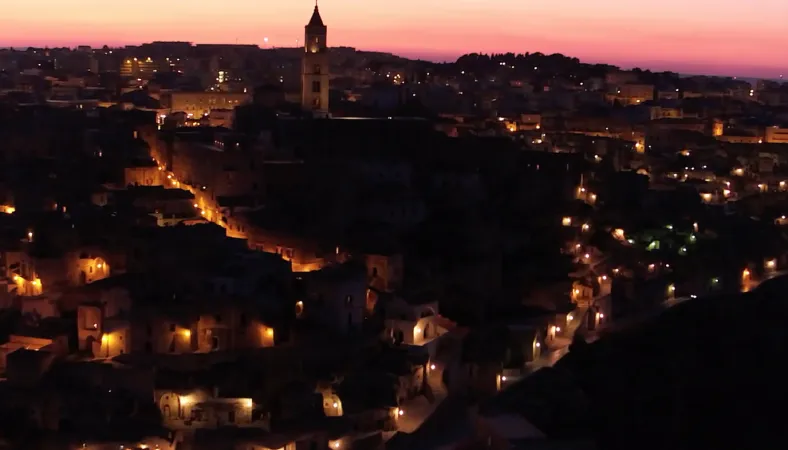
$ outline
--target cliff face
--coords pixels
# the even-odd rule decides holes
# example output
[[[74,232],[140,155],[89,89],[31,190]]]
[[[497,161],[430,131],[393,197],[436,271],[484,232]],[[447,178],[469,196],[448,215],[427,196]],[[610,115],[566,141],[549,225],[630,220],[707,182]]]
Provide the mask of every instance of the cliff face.
[[[638,328],[608,336],[590,345],[578,346],[543,377],[560,377],[571,382],[565,390],[575,385],[587,399],[588,407],[584,416],[547,414],[558,402],[554,389],[537,390],[522,405],[523,414],[551,437],[569,437],[581,432],[597,440],[600,448],[676,449],[691,448],[727,448],[732,446],[775,448],[784,439],[785,421],[784,410],[788,393],[783,362],[788,354],[788,304],[781,293],[788,289],[788,280],[774,279],[752,293],[698,299],[678,305]],[[545,402],[542,408],[526,408],[526,403]],[[523,383],[535,386],[543,383],[533,377]],[[574,409],[583,410],[576,396]]]

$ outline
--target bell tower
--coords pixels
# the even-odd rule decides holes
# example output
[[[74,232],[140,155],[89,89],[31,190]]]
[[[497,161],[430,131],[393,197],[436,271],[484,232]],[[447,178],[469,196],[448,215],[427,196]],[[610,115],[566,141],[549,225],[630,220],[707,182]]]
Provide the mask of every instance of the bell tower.
[[[304,53],[302,67],[302,108],[306,111],[311,111],[317,115],[327,115],[329,110],[329,64],[327,42],[327,28],[322,21],[316,1],[313,14],[309,22],[305,27]]]

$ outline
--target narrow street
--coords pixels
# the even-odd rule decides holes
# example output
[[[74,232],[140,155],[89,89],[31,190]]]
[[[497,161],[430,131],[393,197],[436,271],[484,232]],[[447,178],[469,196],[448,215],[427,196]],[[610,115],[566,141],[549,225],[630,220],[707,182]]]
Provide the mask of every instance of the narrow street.
[[[431,394],[426,396],[422,395],[409,400],[401,407],[403,414],[398,420],[399,426],[399,432],[406,433],[413,433],[430,417],[443,401],[447,398],[448,394],[447,390],[442,380],[443,372],[436,365],[436,370],[432,371],[428,376],[428,383]],[[428,400],[428,396],[433,398]]]

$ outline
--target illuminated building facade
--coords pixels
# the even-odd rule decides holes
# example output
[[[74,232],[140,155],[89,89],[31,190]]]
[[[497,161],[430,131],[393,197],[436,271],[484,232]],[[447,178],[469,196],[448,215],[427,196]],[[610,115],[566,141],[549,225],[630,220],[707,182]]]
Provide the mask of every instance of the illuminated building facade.
[[[143,58],[130,57],[125,59],[121,64],[120,71],[121,76],[137,78],[151,78],[159,70],[159,65],[151,57]]]
[[[170,112],[182,112],[191,117],[200,117],[209,115],[214,110],[230,110],[251,100],[251,95],[246,93],[195,92],[169,92],[161,96],[162,105],[170,110]]]

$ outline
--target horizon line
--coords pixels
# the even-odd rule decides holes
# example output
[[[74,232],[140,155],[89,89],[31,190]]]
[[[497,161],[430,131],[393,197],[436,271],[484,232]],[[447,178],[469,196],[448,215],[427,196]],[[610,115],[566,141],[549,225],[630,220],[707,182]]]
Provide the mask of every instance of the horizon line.
[[[535,52],[515,52],[511,51],[491,52],[482,52],[472,51],[462,53],[451,58],[435,56],[429,57],[415,55],[406,57],[407,53],[422,51],[417,49],[396,51],[388,50],[364,50],[354,46],[346,45],[340,45],[333,48],[350,48],[360,52],[389,54],[396,57],[417,61],[429,62],[439,64],[451,64],[461,57],[468,54],[494,55],[509,54],[520,55],[540,53],[546,55],[559,54],[569,58],[577,58],[581,64],[591,65],[598,64],[609,65],[624,70],[631,70],[637,68],[654,72],[673,72],[683,77],[694,76],[701,76],[730,78],[757,79],[788,82],[788,80],[783,79],[781,72],[788,72],[775,67],[758,67],[740,68],[756,71],[766,70],[776,72],[773,76],[747,76],[716,73],[689,73],[692,71],[682,71],[650,68],[656,65],[671,65],[677,63],[665,61],[645,62],[645,64],[638,64],[630,62],[620,63],[601,61],[585,61],[577,57],[558,52],[551,53]],[[291,50],[296,50],[301,47],[279,46],[266,47],[256,43],[242,43],[238,42],[230,43],[213,42],[209,43],[199,43],[189,40],[153,40],[134,44],[102,44],[97,47],[88,44],[49,46],[44,47],[31,45],[15,46],[11,45],[5,46],[0,46],[0,50],[15,50],[24,51],[31,48],[38,49],[66,49],[74,50],[81,46],[86,46],[92,49],[99,49],[105,46],[111,49],[123,49],[127,47],[138,47],[142,45],[160,42],[165,43],[187,43],[193,46],[200,45],[225,45],[254,46],[263,51],[280,49]]]

